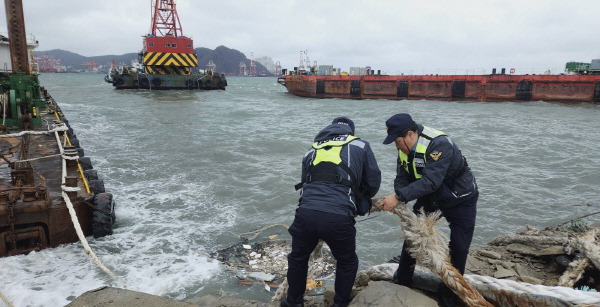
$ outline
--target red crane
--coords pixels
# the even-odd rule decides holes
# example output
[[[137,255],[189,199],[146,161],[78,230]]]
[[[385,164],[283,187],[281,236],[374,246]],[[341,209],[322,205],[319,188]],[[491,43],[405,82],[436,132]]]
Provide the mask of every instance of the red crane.
[[[181,24],[177,13],[175,0],[152,0],[152,15],[151,32],[144,40],[144,52],[179,53],[193,54],[193,40],[183,35]]]
[[[151,33],[144,37],[144,42],[143,51],[140,56],[145,72],[151,74],[163,74],[186,75],[190,73],[192,68],[198,66],[198,60],[193,48],[193,40],[183,35],[180,21],[176,9],[175,0],[152,0],[152,14]]]
[[[176,3],[172,0],[155,0],[153,7],[154,7],[153,13],[152,24],[152,30],[151,32],[153,36],[158,36],[160,32],[160,36],[165,36],[169,35],[177,37],[182,36],[182,29],[181,25],[176,9]]]

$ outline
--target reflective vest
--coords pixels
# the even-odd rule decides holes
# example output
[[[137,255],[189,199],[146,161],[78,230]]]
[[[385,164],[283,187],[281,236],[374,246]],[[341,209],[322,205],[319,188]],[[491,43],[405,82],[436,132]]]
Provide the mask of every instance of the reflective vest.
[[[341,150],[343,146],[359,138],[351,135],[340,135],[333,138],[313,143],[312,147],[315,149],[315,156],[312,162],[306,178],[301,182],[295,186],[296,190],[300,189],[304,183],[308,183],[312,182],[321,181],[331,182],[345,185],[351,188],[357,197],[361,198],[362,196],[357,187],[356,177],[348,166],[342,162],[341,155]],[[352,179],[349,180],[338,175],[337,170],[338,167],[342,168],[350,177]]]
[[[419,135],[416,145],[415,152],[413,156],[409,156],[400,150],[398,151],[400,163],[408,173],[412,175],[416,179],[420,179],[422,176],[423,167],[424,169],[426,162],[426,151],[430,143],[435,137],[440,136],[446,135],[444,132],[430,128],[426,126],[423,126],[423,131]]]

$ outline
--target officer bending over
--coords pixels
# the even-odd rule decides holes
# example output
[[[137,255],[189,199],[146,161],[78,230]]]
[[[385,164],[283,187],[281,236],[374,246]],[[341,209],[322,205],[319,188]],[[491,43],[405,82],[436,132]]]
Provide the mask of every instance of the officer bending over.
[[[288,257],[288,269],[287,276],[289,288],[287,298],[281,300],[281,306],[303,306],[303,296],[305,291],[309,257],[320,239],[326,242],[336,260],[336,272],[334,306],[347,306],[351,300],[351,290],[357,273],[359,261],[355,251],[356,244],[355,215],[364,215],[371,207],[371,198],[380,190],[381,174],[369,143],[354,136],[354,123],[348,117],[339,117],[318,133],[311,148],[304,156],[302,164],[302,182],[295,186],[297,190],[301,188],[299,206],[296,210],[295,219],[289,229],[292,239],[292,249]]]
[[[467,257],[473,234],[476,216],[476,205],[478,198],[478,191],[475,179],[464,157],[459,149],[445,133],[414,122],[409,114],[402,113],[394,115],[386,121],[388,135],[382,144],[389,144],[394,142],[398,151],[397,168],[397,174],[394,183],[395,193],[385,197],[377,206],[383,206],[384,210],[391,211],[399,202],[406,203],[416,199],[413,209],[414,213],[418,214],[422,207],[426,213],[431,213],[439,209],[449,223],[450,231],[450,240],[449,244],[451,263],[460,273],[464,274]],[[416,260],[409,255],[406,240],[403,245],[398,269],[394,276],[393,282],[401,285],[410,286],[412,281]],[[442,305],[453,305],[458,298],[443,284],[439,292]]]

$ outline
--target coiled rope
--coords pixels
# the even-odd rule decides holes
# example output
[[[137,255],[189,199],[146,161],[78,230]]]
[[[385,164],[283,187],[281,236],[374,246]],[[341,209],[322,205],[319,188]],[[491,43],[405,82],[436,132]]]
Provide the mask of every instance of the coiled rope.
[[[438,222],[442,213],[437,211],[432,214],[425,214],[422,209],[419,217],[415,214],[404,205],[399,203],[393,210],[393,213],[399,216],[405,240],[408,244],[411,256],[416,259],[418,264],[429,269],[440,277],[443,283],[447,285],[467,306],[486,306],[493,307],[493,305],[486,301],[480,293],[465,280],[463,276],[457,269],[452,266],[449,256],[449,250],[447,245],[445,236],[441,233],[435,230],[435,226]],[[373,211],[379,211],[379,208],[375,207]]]
[[[58,131],[55,131],[55,135],[62,158],[62,196],[69,211],[76,233],[86,252],[91,258],[95,264],[114,280],[121,287],[125,284],[120,278],[104,265],[100,259],[95,254],[89,245],[84,235],[80,225],[75,211],[69,197],[66,192],[79,190],[81,188],[75,187],[66,187],[66,180],[67,172],[66,163],[67,160],[76,160],[80,157],[76,155],[72,156],[67,156],[61,143]]]

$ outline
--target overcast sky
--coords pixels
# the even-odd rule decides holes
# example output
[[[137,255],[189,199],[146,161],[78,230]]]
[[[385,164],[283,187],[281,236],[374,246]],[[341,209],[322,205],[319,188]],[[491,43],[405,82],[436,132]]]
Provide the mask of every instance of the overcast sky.
[[[221,45],[241,51],[248,57],[268,56],[281,63],[282,68],[292,68],[299,65],[300,51],[307,51],[310,61],[347,70],[351,66],[370,66],[390,73],[479,72],[491,73],[491,68],[515,68],[517,73],[539,73],[545,70],[561,73],[567,61],[589,62],[600,57],[600,0],[459,0],[427,0],[415,1],[393,0],[211,0],[176,0],[184,35],[194,38],[194,46],[213,49]],[[35,36],[39,42],[38,51],[60,48],[86,56],[117,55],[141,50],[142,36],[150,31],[151,0],[24,0],[26,32]],[[6,33],[6,23],[3,17],[0,32]],[[5,17],[3,4],[0,9]]]

